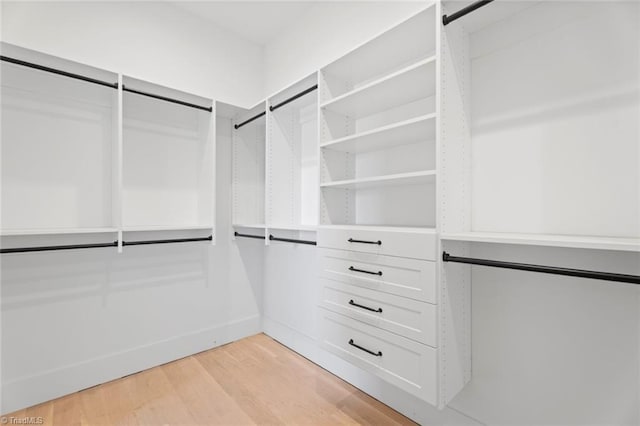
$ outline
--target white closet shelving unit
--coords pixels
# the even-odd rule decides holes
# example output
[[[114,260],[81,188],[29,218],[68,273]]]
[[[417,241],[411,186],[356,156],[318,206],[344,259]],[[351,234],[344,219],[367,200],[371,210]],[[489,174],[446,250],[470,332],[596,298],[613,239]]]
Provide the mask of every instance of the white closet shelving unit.
[[[443,80],[459,79],[459,103],[448,105],[461,111],[459,123],[445,122],[444,134],[456,136],[458,144],[443,144],[441,148],[448,161],[446,192],[459,194],[441,209],[445,220],[440,236],[446,244],[455,244],[467,252],[470,246],[459,245],[465,242],[640,252],[640,179],[638,175],[638,149],[637,102],[614,108],[609,100],[639,90],[637,50],[638,29],[626,22],[614,31],[613,23],[636,12],[631,5],[611,7],[594,3],[564,7],[559,3],[530,2],[514,3],[496,1],[445,27],[444,36],[452,52],[449,69]],[[556,19],[574,22],[574,27],[558,26],[554,48],[533,29],[547,27],[550,15]],[[613,34],[620,44],[612,50],[599,43]],[[588,101],[602,100],[599,111],[587,110]],[[456,1],[444,3],[451,13],[460,6]],[[525,65],[526,60],[536,55],[539,59],[535,64]],[[614,164],[617,172],[605,172],[603,167]],[[553,62],[562,66],[544,66]],[[616,129],[614,135],[605,129]],[[555,111],[553,118],[547,111]]]
[[[212,112],[183,105],[125,90],[123,94],[123,199],[122,228],[124,232],[165,231],[203,231],[208,235],[213,233],[215,218],[215,177],[214,173],[215,157],[215,123]],[[124,88],[182,101],[197,105],[211,105],[211,100],[128,77],[123,77]]]
[[[95,84],[5,61],[1,62],[2,86],[2,188],[2,236],[69,234],[112,234],[118,232],[117,191],[118,92],[115,88],[118,78],[117,74],[2,43],[2,56],[83,75],[112,85]]]
[[[305,238],[307,242],[317,227],[318,178],[317,101],[317,74],[314,73],[271,96],[255,107],[248,110],[228,105],[224,109],[226,117],[232,121],[233,141],[233,224],[235,232],[256,237],[265,237],[265,244],[270,245],[270,230],[278,231],[278,236],[296,239]]]
[[[267,102],[268,106],[266,136],[267,151],[266,158],[266,180],[267,196],[266,209],[267,225],[270,230],[311,231],[316,230],[318,210],[317,203],[318,198],[317,103],[317,74],[315,73],[268,98]],[[308,90],[309,92],[283,104],[297,95]]]
[[[210,108],[212,100],[4,43],[1,54],[7,59],[2,61],[2,236],[13,245],[58,246],[60,241],[70,245],[100,240],[114,242],[121,248],[124,239],[132,242],[149,239],[162,240],[169,236],[192,237],[215,236],[215,124]],[[50,236],[36,241],[36,236]]]
[[[416,227],[435,228],[435,185],[437,177],[435,144],[437,119],[436,98],[437,56],[434,6],[321,69],[320,74],[320,150],[321,226],[342,225]]]
[[[440,42],[441,22],[440,3],[435,3],[320,70],[320,223],[318,234],[320,253],[320,343],[324,349],[439,408],[444,407],[470,379],[469,286],[441,281],[438,234],[441,225],[440,206],[448,196],[439,180],[447,162],[440,152],[440,146],[448,142],[441,128],[443,97],[449,89],[441,84],[443,57],[450,53]]]
[[[227,105],[221,112],[220,117],[227,117],[232,128],[233,171],[232,188],[233,195],[232,206],[232,220],[234,228],[244,228],[265,229],[265,183],[266,123],[265,119],[266,103],[262,102],[249,110]],[[241,126],[238,125],[259,114],[263,114],[254,120]]]

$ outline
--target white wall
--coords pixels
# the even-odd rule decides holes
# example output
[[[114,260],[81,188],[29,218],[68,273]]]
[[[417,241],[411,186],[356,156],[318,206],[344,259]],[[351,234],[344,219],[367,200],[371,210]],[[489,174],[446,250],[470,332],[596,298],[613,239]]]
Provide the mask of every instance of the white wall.
[[[424,1],[355,1],[341,2],[327,2],[314,5],[306,14],[280,33],[276,38],[265,46],[265,92],[269,95],[308,75],[343,55],[347,52],[403,20],[424,7],[428,3]]]
[[[263,95],[263,47],[240,38],[176,7],[160,2],[8,2],[2,1],[2,41],[80,62],[203,96],[247,107]]]

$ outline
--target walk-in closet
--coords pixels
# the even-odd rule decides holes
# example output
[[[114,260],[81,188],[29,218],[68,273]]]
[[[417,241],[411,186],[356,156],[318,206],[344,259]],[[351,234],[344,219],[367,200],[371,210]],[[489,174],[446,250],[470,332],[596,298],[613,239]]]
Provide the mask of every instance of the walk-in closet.
[[[633,1],[438,0],[432,1],[259,2],[249,1],[50,2],[2,1],[0,55],[0,419],[3,424],[89,425],[410,424],[439,425],[640,425],[640,3]]]

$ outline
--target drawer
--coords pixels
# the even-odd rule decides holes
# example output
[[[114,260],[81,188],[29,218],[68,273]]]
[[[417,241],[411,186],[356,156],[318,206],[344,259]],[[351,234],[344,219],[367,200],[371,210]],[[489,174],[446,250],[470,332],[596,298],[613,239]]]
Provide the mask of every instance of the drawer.
[[[408,338],[435,347],[437,346],[436,331],[437,309],[436,305],[397,296],[329,280],[323,280],[323,284],[321,306],[327,309]]]
[[[429,260],[436,260],[436,233],[423,233],[404,231],[368,229],[348,228],[319,228],[317,243],[319,247],[348,250],[383,255],[405,257]]]
[[[320,276],[324,278],[414,299],[428,302],[433,304],[437,303],[436,268],[436,262],[339,250],[323,249],[320,252]]]
[[[398,387],[432,404],[437,406],[437,356],[436,349],[396,335],[321,308],[321,335],[322,347],[332,353]]]

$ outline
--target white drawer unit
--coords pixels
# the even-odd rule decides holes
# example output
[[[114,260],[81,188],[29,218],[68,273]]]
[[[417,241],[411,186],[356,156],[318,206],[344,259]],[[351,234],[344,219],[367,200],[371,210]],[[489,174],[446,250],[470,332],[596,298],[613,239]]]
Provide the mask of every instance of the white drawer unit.
[[[436,234],[430,230],[421,230],[417,232],[378,227],[373,228],[353,226],[319,228],[317,246],[328,248],[347,250],[391,256],[395,256],[429,260],[436,260]]]
[[[422,343],[435,347],[437,346],[437,309],[436,305],[383,293],[330,280],[323,280],[323,284],[321,305],[325,308],[344,315]]]
[[[333,312],[321,309],[321,342],[325,349],[361,368],[432,404],[437,404],[437,349],[430,347]]]
[[[322,277],[370,289],[432,303],[437,303],[436,266],[435,262],[429,261],[340,250],[321,249],[320,273]],[[324,230],[318,233],[323,234]]]

